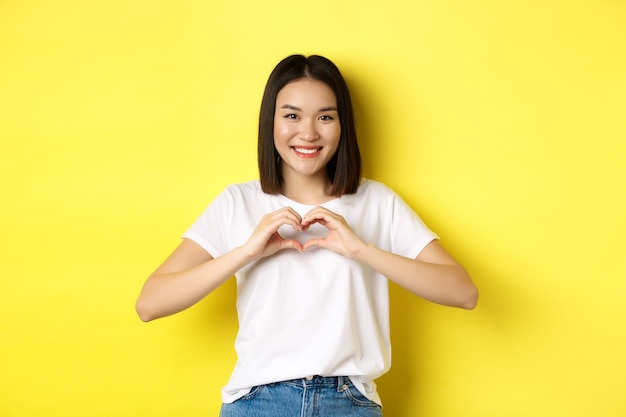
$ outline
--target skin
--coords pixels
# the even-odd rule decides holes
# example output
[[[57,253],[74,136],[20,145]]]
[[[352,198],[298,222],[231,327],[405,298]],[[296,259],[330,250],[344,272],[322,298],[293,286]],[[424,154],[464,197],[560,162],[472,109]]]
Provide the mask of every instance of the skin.
[[[473,310],[478,300],[478,291],[465,269],[435,240],[428,244],[414,260],[382,250],[365,242],[350,228],[343,217],[318,205],[335,198],[330,193],[331,185],[326,175],[326,165],[336,151],[339,141],[340,127],[335,94],[325,83],[308,79],[301,79],[286,85],[277,96],[274,130],[275,146],[281,158],[281,166],[284,182],[282,193],[292,200],[316,206],[302,217],[290,207],[285,207],[264,216],[246,243],[215,259],[192,240],[184,239],[168,258],[147,279],[136,303],[137,314],[145,322],[179,312],[193,305],[205,297],[249,263],[283,250],[298,250],[306,257],[306,251],[313,247],[323,248],[367,265],[418,296],[439,304]],[[324,238],[314,238],[302,244],[296,240],[285,239],[277,232],[281,226],[288,225],[300,232],[316,223],[326,227],[330,233]]]
[[[288,84],[277,94],[276,109],[274,120],[274,144],[282,160],[282,174],[285,181],[282,193],[291,199],[305,204],[316,205],[333,198],[329,193],[331,185],[326,176],[326,166],[337,150],[340,138],[341,130],[335,95],[333,91],[325,83],[315,80],[303,79]]]

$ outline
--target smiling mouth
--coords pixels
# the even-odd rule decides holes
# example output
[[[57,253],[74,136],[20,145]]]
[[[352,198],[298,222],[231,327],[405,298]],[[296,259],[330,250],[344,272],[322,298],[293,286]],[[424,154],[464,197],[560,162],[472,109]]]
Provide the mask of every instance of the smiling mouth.
[[[303,147],[292,147],[293,150],[298,154],[304,155],[305,156],[309,156],[314,155],[318,153],[322,150],[322,147],[307,148]]]

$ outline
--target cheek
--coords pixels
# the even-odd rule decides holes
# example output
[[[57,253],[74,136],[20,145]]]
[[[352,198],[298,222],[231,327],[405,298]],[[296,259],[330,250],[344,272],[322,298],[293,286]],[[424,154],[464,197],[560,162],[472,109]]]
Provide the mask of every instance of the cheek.
[[[274,123],[274,127],[273,131],[275,139],[279,140],[284,137],[289,136],[289,132],[290,132],[289,126],[284,124],[279,121],[275,121]]]
[[[330,140],[334,141],[339,142],[341,131],[340,125],[329,125],[325,131],[324,136]]]

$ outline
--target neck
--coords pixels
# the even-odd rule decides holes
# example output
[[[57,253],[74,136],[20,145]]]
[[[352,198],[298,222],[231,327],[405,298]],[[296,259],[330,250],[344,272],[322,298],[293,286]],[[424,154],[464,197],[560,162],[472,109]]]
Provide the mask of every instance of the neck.
[[[282,194],[288,198],[301,204],[316,205],[329,201],[335,198],[331,193],[332,185],[326,176],[325,172],[322,172],[323,175],[316,175],[315,177],[301,176],[284,178],[284,183],[282,189]]]

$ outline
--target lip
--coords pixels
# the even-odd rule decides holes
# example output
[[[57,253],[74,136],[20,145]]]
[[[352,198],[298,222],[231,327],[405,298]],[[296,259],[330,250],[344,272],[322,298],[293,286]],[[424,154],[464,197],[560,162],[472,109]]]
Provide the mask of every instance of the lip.
[[[315,157],[320,154],[320,153],[323,148],[324,147],[312,146],[292,146],[291,148],[295,154],[299,157],[304,158],[311,158]]]

